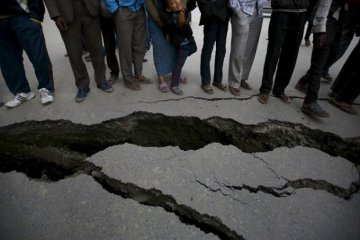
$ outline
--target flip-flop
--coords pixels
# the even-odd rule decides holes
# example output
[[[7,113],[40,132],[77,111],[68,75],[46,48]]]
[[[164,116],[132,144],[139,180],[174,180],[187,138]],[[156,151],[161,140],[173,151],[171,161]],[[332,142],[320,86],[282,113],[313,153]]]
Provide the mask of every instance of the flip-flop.
[[[163,93],[169,92],[168,91],[168,87],[166,83],[164,82],[160,82],[159,85],[159,91]]]

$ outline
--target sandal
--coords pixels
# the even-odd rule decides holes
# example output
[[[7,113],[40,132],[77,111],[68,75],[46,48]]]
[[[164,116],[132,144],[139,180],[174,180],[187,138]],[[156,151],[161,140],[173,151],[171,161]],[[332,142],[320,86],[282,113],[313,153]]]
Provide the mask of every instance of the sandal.
[[[336,99],[332,98],[328,100],[330,104],[331,104],[343,111],[350,114],[355,114],[353,115],[357,114],[357,112],[353,107],[353,106],[344,102],[337,101]]]
[[[278,98],[284,102],[284,103],[289,104],[291,103],[291,98],[284,94],[274,94],[274,96]]]
[[[308,114],[312,116],[323,118],[325,118],[329,117],[329,113],[322,109],[319,104],[315,102],[316,103],[303,104],[301,108],[301,111]]]
[[[183,91],[177,86],[173,86],[175,87],[171,87],[171,90],[174,94],[179,95],[183,95]]]
[[[269,96],[268,94],[264,94],[260,93],[258,96],[258,101],[263,104],[266,104],[268,102]]]
[[[208,84],[204,85],[201,85],[201,87],[205,93],[206,92],[208,94],[214,94],[214,91],[212,87]]]
[[[160,82],[159,83],[159,91],[163,93],[169,92],[168,91],[168,87],[166,83],[167,82],[162,81]]]
[[[223,91],[227,91],[227,85],[226,87],[223,83],[219,82],[221,83],[215,83],[215,81],[212,85],[215,87],[216,87],[221,90]]]

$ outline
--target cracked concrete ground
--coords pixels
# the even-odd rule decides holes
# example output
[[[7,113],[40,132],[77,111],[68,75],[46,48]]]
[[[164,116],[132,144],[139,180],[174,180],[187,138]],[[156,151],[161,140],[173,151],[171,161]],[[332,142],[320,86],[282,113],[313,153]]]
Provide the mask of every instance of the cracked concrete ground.
[[[34,135],[33,146],[47,155],[34,159],[35,152],[29,153],[29,158],[20,157],[10,149],[1,149],[0,198],[0,239],[341,239],[360,239],[359,155],[360,115],[347,115],[326,102],[330,85],[322,83],[320,91],[320,103],[332,116],[328,119],[314,119],[301,113],[299,109],[304,96],[292,88],[298,79],[305,73],[309,65],[311,48],[301,45],[297,66],[287,92],[293,99],[292,103],[287,105],[272,97],[267,105],[260,105],[256,98],[261,81],[262,69],[266,51],[266,38],[269,19],[265,19],[259,47],[249,82],[254,90],[241,90],[240,98],[215,90],[215,95],[208,96],[200,90],[199,66],[201,50],[194,54],[185,65],[184,72],[189,80],[188,84],[182,85],[185,95],[181,97],[158,92],[156,84],[144,85],[143,91],[135,92],[124,89],[122,79],[114,85],[115,93],[104,94],[91,82],[91,91],[85,102],[78,104],[73,101],[76,91],[71,70],[61,38],[53,23],[47,18],[44,24],[44,30],[54,70],[56,89],[56,102],[46,107],[42,107],[38,97],[12,110],[0,108],[0,133],[18,133],[15,140],[27,147],[23,134],[28,133],[23,129],[19,132],[5,126],[15,123],[25,124],[30,120],[65,120],[88,125],[97,124],[107,120],[125,117],[135,112],[161,113],[167,116],[181,116],[198,117],[202,120],[217,116],[221,121],[231,119],[242,125],[234,125],[234,132],[240,128],[265,122],[271,119],[286,123],[303,125],[314,130],[312,140],[314,145],[302,146],[301,144],[289,147],[285,144],[270,150],[245,152],[232,143],[222,144],[210,138],[207,144],[198,149],[188,150],[166,144],[153,146],[138,144],[144,137],[136,120],[132,126],[138,139],[119,144],[111,144],[93,154],[76,153],[76,146],[64,144],[64,149],[44,148],[44,135]],[[268,142],[275,143],[288,137],[289,132],[278,126],[280,133],[272,134],[259,127]],[[202,28],[197,26],[199,15],[196,11],[193,16],[193,29],[200,50],[202,39]],[[163,135],[172,128],[185,127],[165,117],[157,120],[169,128],[157,131]],[[151,53],[144,65],[144,74],[156,79]],[[36,80],[31,65],[25,58],[25,65],[32,89],[36,91]],[[335,139],[346,140],[345,148],[330,154],[326,147],[334,145]],[[4,101],[12,98],[0,76],[0,99]],[[187,136],[196,136],[200,132],[192,129],[179,135],[179,142],[186,142]],[[336,76],[350,51],[331,69],[330,74]],[[61,151],[74,150],[74,164],[65,164],[67,155]],[[328,133],[336,134],[328,142],[316,139],[315,134],[323,136]],[[224,65],[224,82],[227,83],[228,53]],[[58,137],[63,129],[54,127],[54,131],[47,132]],[[36,166],[42,174],[33,176],[31,166]],[[165,137],[157,135],[156,130],[150,131],[155,141]],[[235,136],[245,142],[253,135]],[[222,140],[231,138],[227,131]],[[346,145],[351,137],[355,139],[350,145]],[[347,158],[345,151],[356,157]],[[357,37],[349,48],[354,48]],[[228,50],[231,36],[229,29]],[[356,108],[360,111],[358,98]],[[302,140],[300,132],[297,137]]]

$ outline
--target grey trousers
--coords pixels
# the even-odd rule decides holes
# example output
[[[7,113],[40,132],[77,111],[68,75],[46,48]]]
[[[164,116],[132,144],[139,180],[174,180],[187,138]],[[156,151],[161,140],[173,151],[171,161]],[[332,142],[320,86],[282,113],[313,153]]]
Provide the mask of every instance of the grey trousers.
[[[94,69],[94,77],[97,84],[106,80],[105,71],[106,69],[104,61],[104,55],[103,51],[99,18],[91,17],[88,13],[84,4],[80,1],[74,1],[73,7],[75,19],[71,24],[68,24],[68,30],[65,32],[60,32],[66,48],[75,79],[75,82],[78,89],[88,89],[90,81],[87,70],[82,58],[82,40],[84,41],[88,51],[90,53],[92,65]]]
[[[229,62],[229,68],[228,83],[230,87],[239,88],[241,79],[247,80],[249,76],[252,65],[254,60],[261,31],[263,19],[263,17],[259,15],[256,7],[253,14],[251,16],[243,12],[238,16],[234,14],[231,19],[232,27],[232,31],[231,48]]]
[[[146,22],[145,13],[143,8],[139,9],[136,13],[131,11],[126,8],[120,7],[114,19],[117,30],[118,36],[119,36],[118,41],[119,56],[122,75],[125,84],[131,82],[134,75],[142,75],[142,69],[143,59],[145,55],[146,29]]]

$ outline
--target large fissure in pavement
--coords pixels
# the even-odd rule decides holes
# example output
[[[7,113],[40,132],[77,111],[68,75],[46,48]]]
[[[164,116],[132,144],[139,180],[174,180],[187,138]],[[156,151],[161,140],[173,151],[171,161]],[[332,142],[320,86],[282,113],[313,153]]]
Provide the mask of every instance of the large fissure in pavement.
[[[360,143],[359,139],[344,139],[333,134],[311,129],[300,124],[272,121],[255,125],[243,125],[232,120],[216,117],[203,120],[193,117],[173,117],[143,112],[137,112],[126,117],[88,126],[74,123],[64,120],[48,121],[29,121],[6,126],[0,128],[0,172],[16,171],[25,173],[28,177],[49,181],[56,181],[79,174],[86,174],[93,177],[105,190],[125,198],[129,198],[145,205],[161,207],[165,210],[176,214],[182,222],[196,226],[205,232],[210,232],[218,236],[222,239],[243,239],[243,237],[222,223],[219,218],[200,213],[187,206],[177,203],[174,198],[155,189],[145,189],[130,183],[124,183],[117,179],[111,178],[102,172],[101,168],[84,159],[110,146],[126,143],[131,143],[143,146],[179,146],[182,150],[198,149],[215,142],[227,145],[231,144],[248,153],[270,151],[278,147],[306,146],[319,149],[333,156],[342,156],[359,166]],[[345,199],[350,199],[352,195],[359,192],[359,182],[353,183],[349,189],[341,189],[322,180],[301,179],[288,182],[284,189],[290,187],[294,189],[307,188],[325,190],[332,194]],[[229,186],[224,186],[233,190],[246,190],[253,193],[262,192],[271,194],[277,197],[283,197],[291,194],[286,192],[279,193],[280,189],[272,189],[267,187]]]
[[[88,125],[77,124],[64,120],[29,121],[6,126],[0,128],[0,156],[2,160],[17,158],[26,159],[30,155],[39,155],[46,150],[56,149],[63,158],[73,158],[89,156],[111,146],[127,143],[143,146],[163,147],[168,146],[178,146],[183,150],[197,150],[211,143],[219,143],[225,145],[234,145],[246,153],[267,152],[279,147],[288,147],[303,146],[318,149],[330,155],[344,157],[356,165],[360,164],[360,138],[344,139],[334,134],[312,129],[300,124],[271,120],[254,125],[245,125],[230,119],[215,117],[202,120],[196,117],[170,116],[145,112],[137,112],[122,118],[109,120],[98,124]]]

